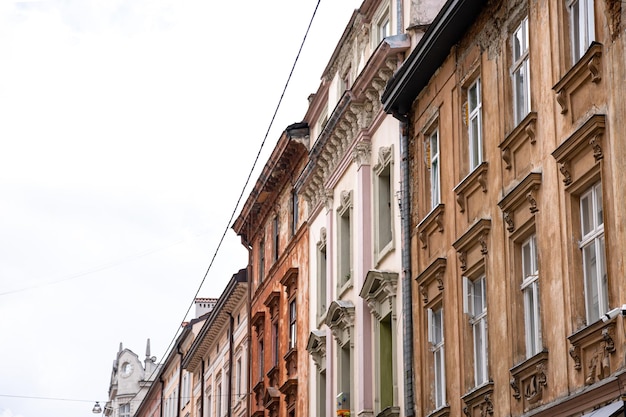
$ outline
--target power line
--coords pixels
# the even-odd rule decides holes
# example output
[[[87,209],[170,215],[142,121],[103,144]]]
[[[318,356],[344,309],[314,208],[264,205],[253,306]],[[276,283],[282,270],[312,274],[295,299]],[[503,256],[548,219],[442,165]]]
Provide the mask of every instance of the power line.
[[[234,208],[223,232],[207,269],[181,321],[184,321],[193,307],[195,301],[208,275],[221,247],[227,232],[230,228],[257,164],[283,100],[285,94],[305,43],[320,4],[321,0],[318,0],[304,35],[298,51],[279,99],[260,146]],[[178,328],[166,350],[168,353],[171,350],[181,330],[182,329]],[[148,378],[150,380],[159,367],[157,367]],[[137,392],[127,403],[133,400],[137,396]],[[166,357],[167,353],[163,356]]]

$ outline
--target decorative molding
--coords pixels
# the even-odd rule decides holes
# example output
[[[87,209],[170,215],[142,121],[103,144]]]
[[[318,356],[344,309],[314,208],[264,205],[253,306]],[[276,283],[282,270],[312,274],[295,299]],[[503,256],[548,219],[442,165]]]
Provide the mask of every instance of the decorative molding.
[[[468,417],[483,417],[492,416],[494,413],[493,395],[494,389],[494,385],[491,380],[489,383],[479,386],[462,396],[465,406],[463,410],[464,415]]]
[[[616,352],[614,339],[616,325],[614,321],[607,323],[599,320],[594,323],[579,330],[567,337],[571,345],[569,351],[574,363],[574,370],[578,371],[585,370],[584,379],[585,385],[590,385],[611,375],[611,356]],[[613,370],[617,369],[618,364],[613,364]]]
[[[352,159],[355,164],[360,168],[364,165],[369,165],[371,157],[371,142],[359,142],[353,149],[352,155]]]
[[[542,173],[538,172],[531,172],[518,184],[503,197],[498,204],[503,213],[504,220],[507,226],[506,227],[509,233],[515,232],[514,213],[520,210],[525,202],[527,203],[531,214],[535,214],[539,210],[537,206],[537,193],[542,182]]]
[[[348,191],[344,190],[345,191],[341,191],[340,196],[339,207],[337,208],[337,212],[341,215],[342,215],[351,208],[352,208],[352,191]]]
[[[578,157],[581,153],[591,150],[596,163],[603,159],[602,140],[605,130],[606,116],[603,114],[594,114],[586,120],[584,124],[578,129],[557,148],[552,154],[560,166],[559,168],[564,177],[563,181],[566,186],[571,185],[575,178],[572,178],[570,166],[573,160]]]
[[[270,314],[270,319],[273,320],[277,317],[279,309],[280,295],[280,291],[271,291],[268,295],[263,304],[268,307]]]
[[[514,158],[517,151],[528,143],[532,145],[536,144],[536,134],[537,112],[530,112],[499,145],[505,165],[503,166],[508,170],[512,170],[515,165],[515,160]]]
[[[326,332],[318,330],[314,330],[310,333],[306,348],[313,360],[317,368],[318,372],[326,369]]]
[[[317,246],[318,250],[324,250],[325,247],[326,249],[327,243],[327,231],[325,227],[320,228],[320,239],[317,243]]]
[[[556,94],[556,98],[557,102],[561,108],[561,114],[567,114],[571,106],[571,94],[576,90],[584,83],[588,80],[596,84],[600,82],[602,78],[602,55],[603,45],[597,42],[592,42],[585,54],[580,59],[563,77],[553,88]]]
[[[480,244],[480,251],[481,255],[486,256],[488,253],[488,244],[487,240],[491,226],[491,220],[483,218],[477,221],[459,238],[453,243],[453,246],[459,255],[460,265],[462,271],[465,271],[473,265],[467,265],[467,254],[470,250]]]
[[[298,267],[292,267],[287,270],[284,276],[279,282],[285,287],[287,294],[288,298],[291,298],[295,293],[297,289],[298,285],[298,276],[299,272]]]
[[[543,394],[548,385],[547,380],[548,351],[545,350],[510,369],[512,378],[510,382],[513,397],[518,401],[523,402],[524,412],[540,404],[543,398]]]
[[[466,209],[468,200],[475,191],[479,189],[485,194],[487,191],[487,183],[488,163],[484,162],[477,167],[456,186],[454,190],[457,196],[457,202],[460,208],[460,212],[464,213]]]
[[[376,175],[380,175],[386,166],[392,162],[393,158],[393,144],[387,147],[383,147],[379,148],[378,152],[378,156],[377,163],[373,166],[373,170]]]
[[[326,318],[326,325],[330,328],[333,335],[337,341],[342,347],[352,340],[351,333],[354,326],[355,312],[354,304],[351,301],[337,300],[331,303],[328,310]]]
[[[379,321],[389,313],[395,316],[395,301],[397,289],[398,273],[385,271],[373,270],[369,270],[367,274],[362,288],[359,295],[367,302],[371,312],[375,317]]]
[[[429,304],[428,288],[435,282],[437,282],[437,288],[441,293],[444,289],[444,279],[443,281],[447,263],[447,258],[437,258],[421,273],[417,276],[416,280],[419,286],[424,305]]]
[[[417,226],[418,234],[419,238],[422,243],[422,249],[426,249],[428,246],[428,237],[437,230],[440,234],[444,232],[443,221],[443,217],[445,209],[445,204],[440,204],[432,210]]]

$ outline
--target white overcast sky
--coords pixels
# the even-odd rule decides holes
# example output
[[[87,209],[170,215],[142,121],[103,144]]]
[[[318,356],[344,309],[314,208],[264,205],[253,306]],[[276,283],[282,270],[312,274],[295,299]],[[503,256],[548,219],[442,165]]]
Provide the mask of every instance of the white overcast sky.
[[[90,416],[94,401],[106,401],[112,362],[120,342],[144,358],[146,338],[151,338],[152,354],[162,359],[204,277],[266,131],[317,0],[240,0],[236,2],[205,0],[0,0],[0,417]],[[322,72],[352,13],[362,0],[322,0],[308,39],[252,181],[256,179],[282,130],[305,115],[308,95],[316,91]],[[247,255],[234,232],[230,229],[199,296],[218,297],[232,274],[246,265]],[[18,397],[58,398],[53,400]]]

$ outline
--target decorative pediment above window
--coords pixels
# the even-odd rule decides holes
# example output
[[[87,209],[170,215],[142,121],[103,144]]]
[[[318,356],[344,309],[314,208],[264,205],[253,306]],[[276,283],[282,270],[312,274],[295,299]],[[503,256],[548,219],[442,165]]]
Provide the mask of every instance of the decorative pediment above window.
[[[471,275],[471,270],[477,265],[483,262],[483,257],[488,254],[488,238],[492,220],[483,218],[474,223],[459,239],[452,244],[459,256],[461,270],[467,275]]]
[[[320,230],[320,239],[317,243],[317,247],[319,250],[323,250],[326,247],[327,243],[327,231],[325,227],[322,227]]]
[[[313,330],[310,334],[307,344],[306,348],[313,360],[319,372],[326,369],[326,332],[319,330]]]
[[[281,280],[281,284],[285,287],[288,297],[291,298],[295,293],[297,289],[298,273],[298,267],[294,267],[289,269]]]
[[[289,378],[280,388],[280,392],[284,394],[285,398],[285,402],[287,407],[288,412],[295,408],[296,402],[297,402],[298,382],[296,378]]]
[[[561,114],[565,114],[573,108],[576,108],[577,102],[576,98],[582,95],[580,93],[583,86],[589,81],[595,84],[599,83],[602,78],[602,53],[603,45],[597,42],[592,42],[588,50],[580,59],[553,88],[556,93],[556,99],[561,108]]]
[[[436,258],[416,279],[423,299],[424,305],[427,305],[434,296],[435,295],[444,290],[444,275],[447,262],[447,258]],[[436,291],[434,288],[436,282]]]
[[[263,407],[265,390],[263,379],[261,377],[261,380],[253,387],[253,391],[255,395],[255,400],[257,408],[258,407]]]
[[[444,218],[445,204],[440,204],[432,210],[417,226],[418,235],[422,245],[422,249],[428,249],[429,245],[435,234],[443,234],[444,230]]]
[[[264,302],[264,303],[268,308],[270,313],[270,317],[273,321],[277,316],[279,308],[280,296],[280,292],[276,291],[273,291],[268,294],[268,296]]]
[[[511,173],[513,179],[517,178],[526,173],[531,166],[532,148],[536,142],[536,134],[537,112],[530,112],[515,128],[504,140],[499,146],[504,164],[505,169]]]
[[[397,287],[398,273],[385,271],[374,270],[370,270],[367,274],[362,288],[359,295],[367,302],[371,312],[379,321],[390,313],[395,315],[395,302]]]
[[[526,411],[540,404],[545,390],[548,385],[547,380],[548,352],[544,350],[536,355],[513,367],[510,371],[512,378],[510,382],[513,397],[522,402],[524,411]]]
[[[560,145],[552,154],[560,166],[560,170],[563,176],[563,181],[566,186],[570,185],[581,176],[580,172],[585,172],[589,170],[589,166],[598,162],[603,158],[602,141],[605,129],[605,124],[606,116],[602,114],[594,114],[573,134]],[[593,154],[593,160],[585,156]]]
[[[574,362],[574,369],[583,375],[582,376],[585,385],[590,385],[607,377],[616,370],[619,365],[617,360],[613,361],[612,357],[616,350],[614,341],[615,333],[615,322],[604,323],[601,319],[595,323],[585,327],[569,336],[568,339],[571,345],[569,352]]]
[[[501,200],[498,204],[502,211],[508,232],[513,233],[517,224],[523,224],[527,221],[529,217],[535,214],[539,210],[537,206],[537,195],[542,179],[542,174],[538,172],[534,172],[529,174]],[[528,212],[523,211],[524,208],[528,208]]]
[[[352,207],[352,191],[347,191],[345,190],[340,193],[340,204],[337,210],[337,212],[341,215],[346,212],[346,211]]]
[[[267,387],[264,397],[264,406],[269,412],[269,417],[277,417],[279,413],[280,399],[280,392],[277,388],[273,387]]]
[[[291,348],[283,357],[285,365],[286,372],[288,378],[297,377],[297,371],[298,367],[297,366],[298,352],[296,348]]]
[[[494,414],[493,394],[494,388],[493,382],[490,382],[474,389],[463,396],[462,398],[465,404],[463,411],[464,415],[468,417],[486,417]]]
[[[383,171],[386,166],[391,162],[393,153],[392,150],[392,145],[387,147],[383,147],[379,148],[377,163],[374,165],[373,170],[376,175],[380,175]]]
[[[259,337],[263,335],[264,326],[265,318],[265,312],[261,311],[257,311],[253,316],[251,322],[252,328],[253,326],[256,330],[257,334]]]
[[[461,213],[468,212],[468,218],[470,221],[474,219],[477,213],[483,205],[484,198],[483,196],[487,191],[487,182],[488,164],[487,162],[483,162],[459,183],[454,190],[457,196],[457,201]]]
[[[329,307],[326,319],[326,325],[330,328],[333,335],[339,344],[343,347],[351,340],[351,332],[354,325],[354,306],[351,301],[337,300],[332,302]]]
[[[279,373],[279,369],[278,364],[275,364],[275,365],[271,367],[267,373],[269,384],[270,387],[274,387],[278,386]]]

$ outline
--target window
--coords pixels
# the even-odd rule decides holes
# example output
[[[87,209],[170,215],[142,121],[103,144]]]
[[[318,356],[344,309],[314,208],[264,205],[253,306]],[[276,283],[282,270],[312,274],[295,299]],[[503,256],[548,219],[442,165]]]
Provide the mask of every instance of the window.
[[[475,386],[480,386],[488,381],[488,352],[487,329],[487,311],[486,288],[486,280],[484,275],[472,281],[464,276],[464,307],[465,313],[469,315],[469,322],[472,328],[474,355],[474,372]]]
[[[443,325],[443,311],[441,307],[437,309],[428,309],[428,340],[431,346],[431,351],[433,354],[433,371],[435,408],[438,409],[445,405],[445,389],[446,385],[445,380],[444,336]]]
[[[525,337],[526,349],[526,357],[529,358],[542,351],[541,330],[539,288],[536,236],[532,234],[521,246],[522,278],[521,290],[523,294],[524,302]]]
[[[515,125],[519,124],[530,111],[530,88],[529,47],[528,24],[528,18],[525,17],[513,34],[512,41],[512,53],[513,63],[512,70],[514,113],[514,119]]]
[[[384,253],[388,245],[392,244],[393,234],[393,227],[392,204],[393,200],[392,177],[392,153],[393,151],[391,147],[384,147],[379,150],[378,162],[373,168],[376,175],[374,179],[375,216],[376,230],[375,228],[376,248],[376,252],[379,257]]]
[[[278,259],[279,255],[279,240],[280,236],[279,231],[279,219],[277,215],[273,220],[273,247],[274,261],[275,263]]]
[[[467,90],[467,116],[469,140],[469,153],[470,171],[474,170],[479,165],[482,163],[482,113],[481,90],[481,85],[480,78],[477,78],[470,86]]]
[[[326,286],[327,274],[327,255],[325,233],[325,228],[322,231],[322,238],[317,245],[317,276],[318,292],[317,290],[318,300],[317,304],[318,310],[318,318],[325,314],[327,308],[326,304],[327,292]]]
[[[259,284],[263,282],[264,278],[265,268],[265,242],[262,238],[259,244]]]
[[[338,352],[339,358],[339,378],[338,389],[339,393],[344,394],[341,396],[342,404],[341,409],[350,409],[350,395],[351,367],[351,351],[350,344],[348,343],[344,346],[339,346]]]
[[[130,417],[130,404],[128,403],[126,404],[124,404],[119,407],[119,417]]]
[[[183,375],[182,386],[182,400],[183,408],[190,400],[190,382],[191,382],[190,378],[191,374],[187,372],[186,371]]]
[[[578,244],[582,252],[587,325],[597,321],[604,312],[608,311],[608,297],[607,278],[605,262],[605,246],[601,183],[596,183],[580,197],[581,240]]]
[[[339,277],[337,281],[340,288],[351,282],[352,248],[352,227],[351,210],[352,212],[351,192],[342,192],[342,204],[338,211],[338,275]]]
[[[289,307],[289,349],[294,349],[296,346],[296,301],[295,299],[290,302]]]
[[[318,374],[317,379],[317,415],[320,417],[326,417],[326,370],[324,369]]]
[[[260,341],[259,339],[258,350],[258,369],[259,375],[258,380],[261,381],[263,380],[264,370],[264,344],[262,338]]]
[[[378,390],[380,401],[380,412],[386,408],[394,405],[393,390],[394,385],[393,370],[393,350],[392,331],[393,331],[391,314],[389,314],[380,321],[378,334],[379,340],[379,367]]]
[[[212,393],[212,387],[209,386],[208,390],[206,391],[208,392],[207,397],[207,417],[211,417],[212,415],[212,396],[211,391]]]
[[[388,5],[385,5],[384,9],[382,9],[375,21],[373,39],[375,44],[374,47],[375,47],[387,37],[391,35],[391,23],[389,7]]]
[[[279,338],[278,321],[274,321],[272,324],[272,343],[273,361],[272,365],[277,367],[279,360]]]
[[[219,417],[221,416],[222,408],[222,386],[220,382],[217,386],[216,395],[216,399],[217,403],[216,406],[216,416]]]
[[[291,218],[292,220],[292,226],[291,231],[292,237],[296,234],[298,227],[299,203],[298,196],[295,190],[292,193],[292,200],[291,198],[292,204],[291,210],[292,214]]]
[[[241,397],[242,393],[242,360],[240,356],[237,360],[236,365],[236,383],[235,385],[236,393],[235,393],[238,399]]]
[[[595,39],[594,8],[594,0],[570,0],[568,3],[570,18],[570,26],[573,63],[576,63],[584,54],[590,45]]]
[[[430,174],[430,190],[431,204],[430,208],[433,209],[440,204],[440,169],[439,160],[440,162],[439,153],[439,133],[437,128],[431,133],[429,134],[427,142],[427,164]]]

